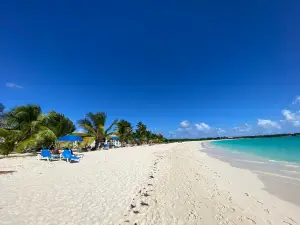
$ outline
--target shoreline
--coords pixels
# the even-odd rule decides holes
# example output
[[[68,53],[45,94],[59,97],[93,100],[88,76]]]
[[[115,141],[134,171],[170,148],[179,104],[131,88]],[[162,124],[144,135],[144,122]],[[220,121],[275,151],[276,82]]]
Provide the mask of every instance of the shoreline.
[[[231,151],[231,149],[225,149],[221,147],[216,147],[208,142],[204,144],[206,149],[205,152],[210,156],[216,158],[224,162],[228,163],[232,166],[237,168],[249,170],[256,174],[260,180],[264,183],[264,189],[270,193],[280,198],[285,201],[288,201],[300,207],[300,196],[299,192],[300,184],[300,165],[296,163],[291,162],[281,161],[272,160],[255,155],[244,153],[246,152]]]
[[[0,219],[3,224],[69,224],[131,224],[193,225],[200,224],[233,224],[237,225],[256,224],[300,224],[299,207],[276,197],[264,190],[264,184],[259,180],[258,176],[249,170],[232,167],[229,163],[223,162],[208,155],[204,150],[203,142],[165,144],[150,146],[141,146],[133,148],[125,148],[87,153],[81,162],[72,164],[64,162],[46,162],[27,157],[23,158],[1,159],[0,170],[4,167],[18,171],[8,175],[0,175]]]

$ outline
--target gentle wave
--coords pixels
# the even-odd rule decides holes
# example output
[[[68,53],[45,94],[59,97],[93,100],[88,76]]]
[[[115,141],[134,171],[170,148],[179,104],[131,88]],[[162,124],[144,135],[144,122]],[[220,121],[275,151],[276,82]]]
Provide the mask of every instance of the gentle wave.
[[[275,163],[286,164],[291,162],[279,160],[268,160],[270,162]]]
[[[257,161],[249,160],[245,160],[235,159],[235,161],[239,161],[251,163],[264,164],[267,162]]]
[[[294,173],[299,173],[300,175],[300,172],[299,171],[285,170],[279,170],[283,172]]]
[[[273,160],[267,160],[270,162],[279,162],[281,161]]]
[[[298,165],[286,164],[288,165],[283,165],[287,167],[300,168],[300,166]]]
[[[259,171],[252,171],[259,174],[260,174],[272,176],[277,177],[289,179],[294,180],[300,181],[300,179],[298,178],[293,177],[285,176],[278,174],[271,173]]]

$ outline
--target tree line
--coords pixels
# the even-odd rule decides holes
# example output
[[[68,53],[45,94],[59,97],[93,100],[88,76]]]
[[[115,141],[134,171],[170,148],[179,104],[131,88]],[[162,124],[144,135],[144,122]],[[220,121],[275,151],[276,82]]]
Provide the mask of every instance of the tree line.
[[[275,134],[257,135],[245,136],[227,137],[228,136],[220,137],[216,137],[198,138],[192,138],[194,139],[188,138],[182,138],[170,139],[166,140],[170,143],[175,142],[198,141],[212,140],[229,139],[243,139],[248,138],[246,139],[257,138],[268,138],[277,137],[294,136],[300,136],[300,133],[284,133],[282,134]]]
[[[31,149],[43,148],[55,144],[56,140],[61,137],[74,132],[76,128],[72,120],[60,113],[54,111],[44,114],[40,106],[31,104],[14,107],[6,113],[4,105],[0,103],[0,154],[7,155],[12,152],[22,152]],[[97,150],[102,140],[112,137],[110,136],[117,136],[121,142],[134,142],[138,144],[149,143],[149,142],[160,143],[165,140],[163,135],[154,133],[148,130],[146,125],[141,122],[137,123],[135,131],[131,123],[125,120],[115,120],[108,126],[106,126],[107,115],[103,112],[95,112],[97,113],[88,112],[84,118],[77,121],[78,126],[84,129],[84,135],[89,141],[87,142],[95,141],[95,147]]]

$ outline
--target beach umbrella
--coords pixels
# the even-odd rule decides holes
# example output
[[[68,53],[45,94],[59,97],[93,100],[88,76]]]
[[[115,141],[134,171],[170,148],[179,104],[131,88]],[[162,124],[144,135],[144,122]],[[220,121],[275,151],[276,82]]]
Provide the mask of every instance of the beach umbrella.
[[[115,136],[114,136],[109,139],[111,140],[119,140],[119,138]]]
[[[83,138],[79,136],[73,135],[68,135],[58,138],[58,141],[72,142],[79,141],[81,142],[82,140],[83,142]]]
[[[66,142],[71,142],[72,144],[72,149],[74,146],[74,142],[82,142],[83,140],[83,138],[79,136],[73,135],[65,135],[67,136],[63,136],[57,139],[57,141]]]

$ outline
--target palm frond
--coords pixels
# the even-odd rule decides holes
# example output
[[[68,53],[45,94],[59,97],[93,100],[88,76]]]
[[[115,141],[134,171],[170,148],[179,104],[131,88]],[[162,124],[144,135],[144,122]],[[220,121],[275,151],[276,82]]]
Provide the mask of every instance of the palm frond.
[[[107,133],[117,124],[118,120],[114,120],[110,126],[105,130],[105,133]]]
[[[9,135],[9,131],[5,129],[1,128],[0,129],[0,137],[3,137],[4,138],[8,136]]]
[[[32,138],[29,138],[18,143],[16,149],[16,151],[20,153],[24,151],[26,149],[34,147],[36,145],[36,141],[34,137],[30,137]]]
[[[92,122],[94,129],[96,129],[101,123],[101,125],[105,125],[106,119],[106,113],[102,112],[92,113],[90,112],[86,114],[86,116],[88,119],[88,120]]]
[[[97,133],[93,128],[94,127],[92,127],[87,124],[79,124],[79,126],[86,130],[89,134],[94,135],[98,134]]]
[[[55,134],[57,138],[72,133],[74,130],[75,132],[75,127],[73,123],[70,119],[66,117],[62,114],[58,113],[54,111],[52,111],[48,113],[46,117],[46,124]]]
[[[77,124],[85,124],[91,127],[93,127],[93,126],[92,122],[87,119],[81,119],[77,121]]]

